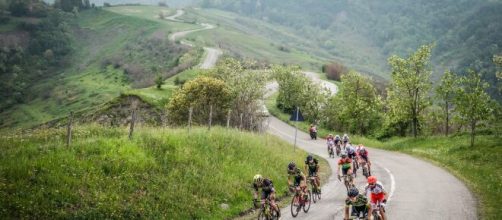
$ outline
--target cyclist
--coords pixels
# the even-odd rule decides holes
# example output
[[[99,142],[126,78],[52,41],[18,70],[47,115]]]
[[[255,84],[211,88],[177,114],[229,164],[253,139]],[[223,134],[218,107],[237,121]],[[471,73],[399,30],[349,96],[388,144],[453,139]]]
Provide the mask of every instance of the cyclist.
[[[319,169],[319,167],[318,160],[314,158],[313,157],[312,155],[308,155],[305,161],[305,172],[306,174],[308,170],[308,178],[314,177],[314,183],[313,181],[314,189],[315,191],[316,189],[318,193],[321,193],[320,184],[320,179],[318,175]]]
[[[347,134],[344,134],[342,140],[343,140],[344,148],[344,150],[346,146],[349,141],[349,138]]]
[[[294,162],[290,162],[288,166],[288,186],[290,187],[294,187],[294,189],[300,192],[300,197],[302,197],[307,194],[306,193],[307,186],[306,181],[306,177],[304,173],[298,168]]]
[[[352,143],[348,143],[346,150],[348,158],[349,158],[355,163],[353,168],[354,170],[353,175],[356,176],[356,174],[358,167],[357,160],[357,156],[355,148],[350,144]]]
[[[368,172],[371,177],[371,163],[368,156],[368,150],[361,144],[360,143],[356,149],[356,152],[360,160],[364,160],[366,163],[368,167]]]
[[[344,150],[341,154],[341,158],[342,157],[338,162],[338,167],[337,172],[339,180],[340,178],[340,170],[342,171],[342,175],[352,175],[353,171],[352,166],[352,161],[351,159],[347,157],[347,153]],[[353,179],[351,178],[350,184],[353,185]]]
[[[328,148],[328,152],[329,152],[331,147],[331,149],[333,148],[335,143],[335,138],[334,140],[333,134],[329,134],[327,138],[326,139]]]
[[[349,219],[349,206],[352,206],[351,216],[359,216],[360,211],[361,212],[363,213],[363,217],[366,217],[368,214],[369,206],[367,197],[364,195],[359,193],[358,189],[355,187],[351,187],[353,188],[350,188],[347,194],[348,196],[345,201],[345,218],[343,219]]]
[[[356,154],[356,150],[349,142],[348,145],[346,148],[346,150],[348,157],[352,159],[353,160],[355,160],[357,155]]]
[[[366,193],[368,198],[370,198],[370,203],[369,212],[369,219],[372,219],[372,210],[377,208],[377,203],[379,202],[384,206],[385,206],[387,193],[386,192],[381,182],[377,181],[377,178],[374,176],[369,176],[367,180],[368,184],[365,188]],[[379,210],[383,220],[387,219],[386,218],[383,209]]]
[[[260,174],[256,174],[253,179],[253,185],[254,191],[253,195],[254,199],[253,200],[255,207],[257,206],[258,196],[258,192],[260,188],[262,189],[261,198],[261,202],[262,206],[264,204],[266,199],[268,198],[270,199],[270,203],[278,213],[278,216],[280,216],[280,210],[279,206],[275,203],[275,190],[273,184],[271,180],[267,178],[263,178]]]
[[[341,143],[341,139],[339,135],[336,135],[335,138],[335,144],[338,145]]]
[[[313,124],[311,124],[309,130],[310,135],[312,140],[315,140],[313,139],[317,140],[317,127]]]

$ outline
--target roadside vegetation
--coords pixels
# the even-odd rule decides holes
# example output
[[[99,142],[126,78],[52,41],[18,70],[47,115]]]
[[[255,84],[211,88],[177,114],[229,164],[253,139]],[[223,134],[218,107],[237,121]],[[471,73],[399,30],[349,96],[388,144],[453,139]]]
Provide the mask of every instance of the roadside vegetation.
[[[266,103],[270,113],[306,132],[311,124],[318,125],[318,137],[324,137],[330,133],[341,135],[345,133],[350,135],[352,143],[398,151],[422,157],[448,169],[468,184],[480,200],[482,218],[494,219],[501,214],[497,206],[497,198],[501,197],[500,184],[502,177],[500,170],[500,164],[490,158],[501,156],[501,107],[496,101],[492,100],[486,91],[488,84],[483,81],[480,74],[471,70],[467,75],[460,77],[453,73],[447,71],[437,85],[432,87],[431,78],[431,70],[429,61],[432,47],[425,45],[407,57],[391,56],[389,62],[392,70],[391,79],[384,98],[378,93],[370,79],[354,71],[350,71],[342,76],[337,95],[326,99],[318,99],[324,96],[319,90],[305,89],[310,87],[308,80],[301,80],[296,69],[281,67],[287,74],[282,74],[283,78],[277,78],[279,85],[278,94],[269,97]],[[306,120],[305,122],[289,122],[292,106],[299,106]],[[319,107],[313,109],[308,106],[311,101]],[[289,98],[282,98],[286,93]]]
[[[157,77],[165,79],[198,63],[203,50],[196,48],[190,48],[168,41],[166,36],[173,31],[193,27],[189,24],[172,22],[153,18],[149,19],[126,16],[95,7],[76,6],[76,10],[63,10],[61,5],[50,6],[38,1],[20,1],[27,4],[21,4],[14,9],[7,4],[0,26],[7,30],[0,32],[0,38],[5,40],[0,55],[1,75],[3,79],[1,83],[0,116],[0,127],[5,128],[13,127],[26,128],[58,118],[67,116],[71,111],[87,111],[94,110],[99,106],[118,97],[120,93],[135,88],[141,88],[153,85]],[[19,10],[23,13],[12,13],[8,10]],[[162,8],[167,13],[171,13],[169,8]],[[30,7],[36,8],[32,10],[24,11]]]
[[[90,125],[76,128],[74,132],[72,145],[68,148],[64,145],[65,129],[42,130],[27,134],[12,134],[0,137],[0,215],[2,219],[19,218],[125,218],[223,219],[235,216],[252,207],[251,185],[253,177],[257,172],[272,179],[279,196],[283,196],[287,190],[287,182],[285,172],[286,165],[291,161],[301,162],[307,153],[301,151],[293,152],[290,145],[270,135],[247,133],[232,129],[214,128],[210,131],[205,128],[194,128],[189,132],[185,129],[164,129],[143,127],[137,130],[132,140],[127,139],[127,130],[121,127],[111,128]]]

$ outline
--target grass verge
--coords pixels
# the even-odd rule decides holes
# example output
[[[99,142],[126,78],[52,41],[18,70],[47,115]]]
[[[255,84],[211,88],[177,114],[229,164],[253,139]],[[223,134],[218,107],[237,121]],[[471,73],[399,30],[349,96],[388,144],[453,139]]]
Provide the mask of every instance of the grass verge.
[[[68,148],[64,146],[64,129],[49,129],[23,135],[19,134],[0,136],[0,219],[22,218],[51,219],[70,218],[101,219],[105,218],[186,219],[222,219],[236,216],[251,207],[251,181],[254,174],[259,173],[273,180],[279,196],[283,196],[287,189],[285,168],[289,161],[301,162],[306,155],[303,151],[292,152],[290,145],[272,136],[240,132],[216,127],[210,131],[204,128],[193,128],[190,134],[184,129],[138,128],[132,140],[127,139],[127,128],[106,128],[95,126],[84,126],[75,128],[72,146]],[[221,208],[221,204],[229,204],[228,209]]]
[[[382,149],[401,152],[425,159],[441,167],[443,167],[463,181],[464,181],[479,200],[479,209],[482,219],[499,219],[502,214],[502,209],[499,208],[500,198],[502,198],[502,164],[498,160],[502,155],[502,138],[494,136],[482,135],[476,137],[476,143],[474,147],[470,149],[470,136],[466,135],[460,135],[449,137],[432,136],[428,137],[412,138],[393,138],[384,142],[362,136],[350,135],[352,143],[361,143],[365,145]],[[284,113],[275,106],[277,93],[266,100],[266,105],[270,113],[281,120],[293,125],[289,120],[290,115]],[[305,122],[299,122],[297,126],[304,131],[308,131],[309,124]],[[324,137],[329,131],[320,127],[318,130],[320,137]]]

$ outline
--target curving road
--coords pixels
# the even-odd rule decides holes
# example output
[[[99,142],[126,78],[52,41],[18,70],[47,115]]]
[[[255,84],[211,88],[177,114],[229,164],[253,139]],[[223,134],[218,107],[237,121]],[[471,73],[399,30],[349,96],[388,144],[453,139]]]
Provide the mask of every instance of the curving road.
[[[209,69],[215,66],[216,62],[220,55],[222,55],[222,51],[216,48],[204,47],[205,53],[206,51],[206,56],[200,65],[200,69]],[[182,31],[173,33],[168,37],[172,41],[177,41],[175,40],[181,38],[189,34],[195,32],[206,30],[214,29],[215,27],[214,25],[205,23],[197,23],[202,26],[202,28],[190,30]],[[182,20],[177,19],[184,14],[184,11],[179,8],[175,14],[165,18],[167,20],[175,22],[185,22]],[[184,41],[180,41],[181,44],[193,47],[191,43]]]
[[[404,154],[370,148],[370,156],[373,163],[372,174],[377,176],[389,193],[387,213],[389,219],[436,219],[440,220],[447,219],[478,219],[476,205],[476,200],[464,184],[452,175],[443,169],[426,162]],[[337,160],[328,157],[324,140],[311,141],[308,134],[300,131],[298,135],[297,146],[303,149],[326,159],[331,167],[332,173],[327,184],[322,187],[323,197],[321,201],[312,205],[308,213],[301,213],[294,219],[319,219],[324,220],[343,219],[344,200],[346,193],[344,186],[336,179]],[[294,128],[274,117],[270,117],[268,128],[268,132],[277,136],[291,143],[294,143]],[[204,47],[207,55],[200,68],[212,68],[221,53],[218,49]],[[335,95],[338,90],[336,85],[319,79],[319,75],[311,72],[303,72],[315,82],[328,89]],[[215,26],[208,24],[201,24],[203,28],[174,33],[169,37],[173,41],[190,33],[198,31],[211,29]],[[278,85],[275,81],[267,85],[267,96],[272,94],[278,89]],[[361,191],[365,184],[365,180],[359,171],[359,175],[356,179],[356,185]],[[165,18],[172,21],[181,22],[177,17],[184,14],[184,10],[178,10],[176,14]],[[289,206],[282,209],[282,219],[292,219]],[[192,46],[188,42],[180,42]]]
[[[464,184],[445,170],[423,161],[401,153],[386,151],[370,148],[370,157],[372,161],[372,172],[383,184],[389,194],[387,213],[389,219],[464,219],[468,220],[477,219],[476,200]],[[309,152],[315,154],[326,159],[331,167],[332,173],[327,184],[322,187],[323,197],[321,201],[312,205],[308,213],[301,212],[296,218],[292,218],[290,211],[290,206],[284,207],[281,211],[283,217],[280,219],[319,219],[324,220],[343,219],[344,200],[346,196],[346,190],[342,183],[337,180],[337,159],[329,158],[324,140],[312,141],[307,133],[298,131],[297,146]],[[277,136],[293,144],[295,128],[271,116],[269,121],[268,132]],[[362,191],[366,182],[359,170],[355,185]],[[276,82],[267,84],[267,95],[271,94],[278,89]],[[337,90],[336,85],[326,82],[322,83],[335,94]],[[318,75],[314,73],[306,73],[315,81],[319,80]]]

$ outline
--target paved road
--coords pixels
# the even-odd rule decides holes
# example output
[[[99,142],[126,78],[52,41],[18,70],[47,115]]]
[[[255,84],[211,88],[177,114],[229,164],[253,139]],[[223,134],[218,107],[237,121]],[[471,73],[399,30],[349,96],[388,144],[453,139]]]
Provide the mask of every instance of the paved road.
[[[404,154],[369,148],[370,158],[373,163],[372,172],[383,184],[390,196],[387,208],[388,219],[464,219],[468,220],[477,219],[476,201],[465,184],[443,169],[426,162]],[[319,219],[324,220],[343,219],[343,208],[346,191],[344,185],[336,179],[337,159],[329,158],[324,140],[312,141],[307,133],[299,131],[297,143],[298,147],[324,158],[328,161],[332,171],[329,182],[322,187],[323,197],[321,201],[312,205],[308,213],[301,212],[295,219]],[[294,144],[294,128],[276,118],[271,115],[268,132]],[[366,183],[360,171],[356,181],[356,186],[362,191]],[[290,206],[282,208],[283,219],[293,219],[290,213]],[[279,86],[270,82],[267,86],[267,95],[272,94]],[[334,94],[337,90],[336,85],[329,85]],[[317,74],[306,74],[312,78]]]
[[[220,55],[222,55],[222,51],[216,48],[204,47],[205,53],[206,51],[206,56],[200,65],[200,69],[209,69],[215,66],[216,62]],[[197,23],[202,26],[202,28],[177,32],[170,35],[169,38],[172,41],[176,41],[176,39],[180,39],[188,34],[195,32],[213,29],[216,27],[214,25],[205,23]],[[169,20],[175,22],[185,22],[182,20],[178,19],[178,17],[182,16],[185,12],[179,8],[175,14],[164,19]],[[180,43],[192,47],[193,45],[189,42],[181,40]]]

